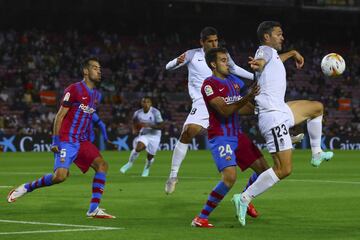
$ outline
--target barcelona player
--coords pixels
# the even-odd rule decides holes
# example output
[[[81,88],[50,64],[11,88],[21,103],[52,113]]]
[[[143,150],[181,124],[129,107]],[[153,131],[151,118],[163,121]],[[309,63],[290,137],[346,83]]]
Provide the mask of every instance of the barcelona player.
[[[22,196],[36,189],[61,183],[65,181],[69,175],[69,167],[74,162],[80,169],[85,174],[91,166],[95,171],[92,186],[92,196],[89,209],[86,215],[93,218],[116,218],[107,213],[99,206],[103,193],[108,165],[101,155],[97,148],[89,140],[89,129],[92,118],[101,97],[100,93],[94,86],[101,81],[101,69],[99,61],[95,58],[90,58],[85,60],[82,68],[83,80],[79,82],[72,84],[65,90],[60,107],[55,118],[53,130],[53,139],[51,149],[54,153],[54,172],[28,183],[23,184],[8,193],[8,202],[12,203]]]
[[[258,148],[254,144],[241,130],[239,115],[239,110],[246,105],[259,93],[259,88],[255,83],[247,95],[244,82],[237,77],[230,74],[229,67],[229,58],[226,49],[222,48],[213,48],[208,51],[205,56],[206,63],[212,70],[213,75],[205,80],[201,88],[201,92],[209,114],[209,122],[208,135],[211,153],[219,172],[222,174],[222,179],[211,192],[200,214],[193,219],[191,225],[197,227],[214,227],[208,220],[209,214],[214,210],[236,182],[236,166],[239,166],[243,171],[250,167],[258,174],[266,171],[269,167]]]

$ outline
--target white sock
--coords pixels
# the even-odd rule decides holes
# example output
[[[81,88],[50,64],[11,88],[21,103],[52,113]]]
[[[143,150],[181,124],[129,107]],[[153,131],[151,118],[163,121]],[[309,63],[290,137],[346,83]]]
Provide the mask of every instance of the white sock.
[[[134,162],[138,157],[140,153],[135,151],[135,149],[133,149],[130,154],[129,161],[129,163],[133,164]]]
[[[243,199],[245,202],[249,202],[254,198],[267,190],[281,180],[277,177],[277,176],[272,168],[269,168],[269,169],[260,174],[259,176],[253,184],[249,186],[249,188],[241,195],[243,195]]]
[[[322,115],[315,118],[307,120],[307,129],[309,134],[310,142],[312,153],[313,155],[322,151],[321,146],[322,126],[322,120],[323,116]]]
[[[154,158],[153,158],[150,160],[146,159],[145,162],[146,160],[145,167],[146,168],[150,168],[154,161]]]
[[[180,166],[186,155],[188,148],[188,144],[181,143],[179,140],[176,145],[173,152],[171,169],[170,178],[177,177]]]

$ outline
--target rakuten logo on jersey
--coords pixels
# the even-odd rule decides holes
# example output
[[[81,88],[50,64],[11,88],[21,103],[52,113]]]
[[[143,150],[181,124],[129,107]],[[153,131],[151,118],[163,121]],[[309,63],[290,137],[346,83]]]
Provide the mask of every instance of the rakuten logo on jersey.
[[[230,104],[240,101],[242,98],[243,97],[239,95],[237,96],[228,96],[224,98],[223,96],[223,98],[226,103],[226,104]]]
[[[80,104],[79,107],[82,111],[83,109],[83,112],[90,114],[94,113],[96,110],[86,105],[82,104]]]

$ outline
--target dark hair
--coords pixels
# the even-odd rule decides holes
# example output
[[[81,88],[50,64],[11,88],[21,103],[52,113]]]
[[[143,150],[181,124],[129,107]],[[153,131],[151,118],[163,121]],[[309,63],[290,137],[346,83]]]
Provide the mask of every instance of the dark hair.
[[[143,96],[142,99],[149,99],[152,103],[152,98],[151,97],[146,95],[147,96]]]
[[[211,67],[211,62],[215,62],[217,58],[217,54],[219,53],[223,53],[227,54],[228,52],[225,48],[221,47],[217,47],[219,48],[213,48],[206,52],[205,57],[206,62],[208,66],[212,71],[213,69],[212,65]]]
[[[261,43],[265,42],[264,41],[264,34],[268,34],[271,35],[271,31],[272,33],[274,27],[281,27],[281,24],[279,22],[275,21],[262,21],[264,22],[260,23],[257,29],[257,35],[260,42]]]
[[[203,28],[200,34],[200,39],[204,41],[209,37],[207,36],[214,35],[218,35],[218,34],[217,30],[213,27],[208,26],[204,28]]]
[[[86,58],[82,63],[82,69],[87,68],[90,66],[90,62],[93,61],[99,62],[99,59],[95,57],[88,57],[90,58]]]

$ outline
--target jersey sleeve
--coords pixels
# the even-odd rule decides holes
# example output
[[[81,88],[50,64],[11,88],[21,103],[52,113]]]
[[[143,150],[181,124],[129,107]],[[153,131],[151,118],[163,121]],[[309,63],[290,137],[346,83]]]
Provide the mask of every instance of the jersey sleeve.
[[[193,49],[189,50],[188,50],[183,54],[185,54],[185,58],[184,62],[178,65],[176,65],[177,61],[177,57],[166,64],[166,70],[174,70],[178,68],[188,64],[192,59],[195,53],[195,50]]]
[[[135,111],[132,118],[133,122],[138,122],[138,119],[137,114],[138,116],[138,111]]]
[[[256,52],[254,60],[255,59],[261,59],[265,60],[266,64],[267,63],[271,60],[273,52],[271,48],[266,46],[262,46],[264,47],[260,47]]]
[[[205,80],[202,86],[201,91],[201,92],[206,103],[208,103],[213,99],[221,95],[217,87],[213,82],[206,80]]]
[[[70,85],[69,87],[65,89],[64,94],[62,98],[61,104],[63,107],[67,107],[67,108],[71,107],[76,100],[77,91],[76,90],[76,86],[74,85]]]
[[[160,123],[163,122],[163,119],[160,111],[158,110],[156,110],[154,114],[155,120],[156,123]]]
[[[237,75],[237,76],[252,80],[254,79],[254,74],[246,70],[235,64],[235,63],[231,57],[230,54],[227,54],[228,58],[228,62],[230,71],[231,73]]]

